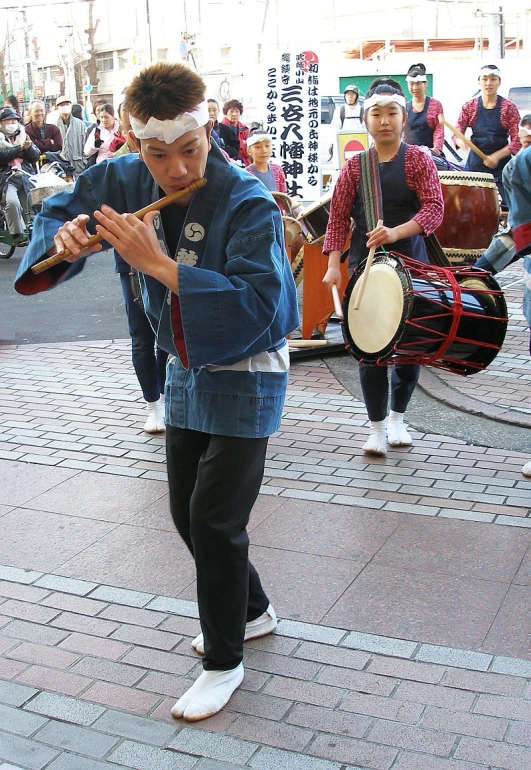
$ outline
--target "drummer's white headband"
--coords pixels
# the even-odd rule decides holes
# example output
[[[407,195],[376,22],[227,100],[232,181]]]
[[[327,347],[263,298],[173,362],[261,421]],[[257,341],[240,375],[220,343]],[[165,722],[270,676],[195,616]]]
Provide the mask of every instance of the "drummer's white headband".
[[[271,136],[267,134],[266,135],[262,134],[263,135],[258,134],[256,135],[252,135],[246,139],[246,143],[247,147],[251,147],[253,145],[267,140],[271,142]]]
[[[390,104],[395,103],[405,110],[406,108],[406,102],[405,97],[398,94],[379,94],[375,93],[364,101],[364,108],[365,112],[375,106],[384,107]]]
[[[531,136],[531,129],[521,126],[519,129],[519,138],[523,138],[529,136]]]
[[[207,124],[209,120],[207,101],[205,100],[198,105],[195,109],[189,112],[185,112],[174,119],[160,120],[151,116],[146,124],[130,114],[130,121],[133,132],[138,139],[146,139],[155,138],[168,144],[172,143],[186,133]]]
[[[407,75],[405,80],[409,83],[422,82],[427,82],[427,75],[425,74],[417,73],[413,75]]]
[[[501,72],[497,67],[493,68],[486,66],[480,69],[478,78],[480,78],[483,76],[495,76],[501,79]]]

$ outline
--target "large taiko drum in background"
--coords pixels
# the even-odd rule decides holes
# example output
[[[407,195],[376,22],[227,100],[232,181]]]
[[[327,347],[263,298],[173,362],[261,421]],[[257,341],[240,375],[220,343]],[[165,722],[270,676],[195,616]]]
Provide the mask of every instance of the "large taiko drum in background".
[[[474,263],[485,251],[498,230],[500,211],[498,190],[493,176],[488,173],[465,171],[439,171],[438,175],[441,183],[444,201],[444,221],[435,233],[446,255],[451,263],[457,265]]]
[[[359,309],[354,308],[365,263],[351,276],[343,301],[343,335],[349,351],[357,360],[365,364],[382,365],[419,364],[446,369],[460,375],[469,375],[487,368],[501,348],[507,328],[507,309],[502,291],[494,279],[484,271],[468,267],[443,268],[423,264],[392,252],[387,255],[377,255],[370,269]]]

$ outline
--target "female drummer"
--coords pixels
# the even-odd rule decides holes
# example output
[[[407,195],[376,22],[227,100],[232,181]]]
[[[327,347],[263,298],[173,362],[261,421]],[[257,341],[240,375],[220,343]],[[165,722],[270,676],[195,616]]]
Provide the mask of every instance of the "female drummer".
[[[425,65],[421,63],[410,66],[406,78],[412,98],[406,103],[407,121],[404,131],[404,140],[409,144],[428,147],[434,155],[441,155],[444,143],[444,127],[439,121],[439,116],[443,114],[442,104],[426,94],[427,86],[427,78]]]
[[[281,166],[270,162],[272,154],[272,147],[271,136],[264,131],[258,130],[251,133],[247,140],[247,150],[252,162],[250,165],[246,166],[246,170],[254,175],[272,192],[281,192],[286,193],[287,189],[286,177]]]
[[[339,289],[341,284],[340,259],[349,230],[351,216],[355,224],[349,251],[349,267],[352,271],[367,256],[370,248],[389,244],[400,253],[424,262],[428,262],[422,236],[431,234],[442,222],[444,206],[440,183],[434,162],[421,148],[403,143],[401,138],[406,119],[406,100],[397,82],[392,80],[376,80],[366,96],[364,118],[378,155],[384,224],[368,233],[360,184],[360,159],[357,154],[348,160],[341,171],[331,200],[330,217],[322,252],[328,255],[328,268],[323,281],[330,289],[335,284]],[[392,446],[410,445],[412,441],[403,418],[420,373],[420,367],[415,365],[394,366],[391,377],[391,410],[387,421],[389,383],[387,368],[374,365],[360,365],[360,379],[365,403],[371,425],[369,437],[363,448],[364,452],[384,456],[386,452],[386,436]]]
[[[501,74],[496,65],[485,65],[480,70],[479,76],[480,96],[463,104],[457,123],[457,128],[463,135],[468,127],[472,128],[471,140],[488,158],[484,161],[472,151],[468,156],[466,167],[470,171],[492,173],[496,181],[503,205],[506,205],[505,195],[502,182],[503,169],[513,155],[522,147],[518,136],[520,117],[517,106],[511,101],[497,94],[501,81]],[[459,139],[455,143],[459,145]]]

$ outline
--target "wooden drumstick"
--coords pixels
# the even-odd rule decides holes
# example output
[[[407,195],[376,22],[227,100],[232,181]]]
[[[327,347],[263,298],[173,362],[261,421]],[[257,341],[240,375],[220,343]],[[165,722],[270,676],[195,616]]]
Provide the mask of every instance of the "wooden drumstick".
[[[334,307],[335,312],[339,319],[343,320],[344,317],[340,300],[337,285],[333,284],[331,289]]]
[[[297,349],[309,348],[318,347],[324,347],[328,345],[327,340],[316,339],[314,340],[310,339],[304,340],[300,339],[294,340],[288,339],[288,345],[290,348]]]
[[[472,151],[484,161],[488,160],[488,156],[484,153],[469,139],[461,132],[455,127],[446,120],[442,114],[439,117],[439,122],[445,126]]]
[[[195,192],[207,184],[206,177],[191,183],[188,187],[170,194],[134,213],[134,216],[141,220],[149,211],[159,210],[172,203]],[[63,261],[73,254],[68,250],[66,250],[61,254],[57,253],[42,261],[34,265],[31,269],[34,274],[39,274],[47,270]],[[89,237],[88,242],[83,248],[87,248],[103,240],[102,235],[96,234]]]
[[[374,257],[377,246],[372,246],[369,253],[364,271],[361,279],[359,288],[354,306],[354,310],[358,310],[360,306],[361,301],[365,288],[368,278],[369,273]],[[376,227],[379,227],[383,225],[383,220],[378,220]]]

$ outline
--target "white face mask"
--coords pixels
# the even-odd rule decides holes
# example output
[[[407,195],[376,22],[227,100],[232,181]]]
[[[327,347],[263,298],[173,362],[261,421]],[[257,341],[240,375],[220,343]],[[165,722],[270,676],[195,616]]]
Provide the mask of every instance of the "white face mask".
[[[4,132],[8,135],[12,135],[16,133],[20,128],[20,124],[17,122],[18,123],[13,123],[5,124],[3,127]]]
[[[60,114],[66,116],[71,114],[72,106],[73,105],[67,104],[64,104],[60,105],[59,110]]]

